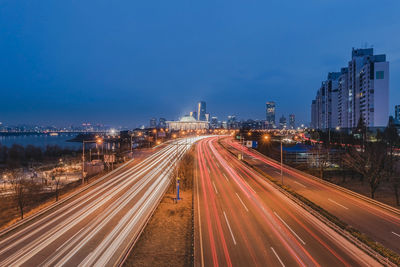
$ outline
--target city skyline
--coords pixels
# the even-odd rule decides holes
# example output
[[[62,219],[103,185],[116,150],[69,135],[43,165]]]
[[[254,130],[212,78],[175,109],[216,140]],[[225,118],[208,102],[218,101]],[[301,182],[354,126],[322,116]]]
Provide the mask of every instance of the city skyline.
[[[33,123],[51,125],[79,124],[86,120],[115,126],[120,125],[135,127],[146,124],[151,117],[175,119],[188,113],[193,109],[192,104],[202,98],[213,111],[211,115],[221,118],[233,114],[243,119],[265,119],[265,102],[271,100],[277,103],[276,118],[296,113],[296,122],[309,123],[310,106],[308,101],[315,96],[315,90],[328,71],[338,70],[349,57],[351,47],[362,48],[374,46],[376,54],[386,54],[391,70],[389,111],[392,116],[396,99],[400,99],[400,55],[398,51],[400,37],[396,34],[400,24],[396,12],[400,6],[399,2],[388,2],[384,5],[376,6],[369,0],[361,7],[356,3],[331,1],[303,3],[254,3],[244,6],[237,3],[218,6],[205,2],[192,6],[181,3],[170,5],[159,3],[159,9],[153,9],[150,3],[123,3],[111,6],[105,3],[97,4],[91,21],[86,20],[86,14],[93,9],[93,3],[54,3],[45,1],[35,6],[7,1],[0,9],[2,42],[0,46],[1,61],[0,66],[2,96],[0,100],[0,121],[6,124]],[[334,15],[338,10],[343,17],[352,16],[354,24],[344,20],[331,23],[329,17]],[[204,15],[210,17],[205,23]]]

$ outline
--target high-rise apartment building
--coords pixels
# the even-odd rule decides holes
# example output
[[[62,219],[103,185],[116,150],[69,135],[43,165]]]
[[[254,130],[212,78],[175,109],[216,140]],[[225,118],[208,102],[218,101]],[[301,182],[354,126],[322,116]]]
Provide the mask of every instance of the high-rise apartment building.
[[[206,103],[205,101],[201,101],[198,103],[197,110],[197,120],[204,121],[206,120],[206,115],[205,117],[206,111]]]
[[[271,101],[267,101],[269,102],[266,102],[266,124],[267,128],[274,128],[275,124],[275,102]]]
[[[311,126],[318,129],[339,128],[355,128],[361,116],[368,127],[382,127],[387,125],[389,113],[388,107],[389,101],[389,64],[386,60],[386,55],[373,55],[373,48],[367,49],[353,49],[351,60],[346,68],[342,68],[340,72],[332,72],[328,74],[327,80],[323,82],[317,93],[315,100],[313,100],[311,108]]]

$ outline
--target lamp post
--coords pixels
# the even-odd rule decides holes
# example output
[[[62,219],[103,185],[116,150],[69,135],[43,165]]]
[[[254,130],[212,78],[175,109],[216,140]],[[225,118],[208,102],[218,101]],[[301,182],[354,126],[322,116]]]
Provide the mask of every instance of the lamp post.
[[[95,139],[97,140],[86,140],[88,141],[82,140],[82,184],[84,184],[85,172],[85,143],[91,143],[95,142],[97,144],[102,144],[103,140],[100,138]]]

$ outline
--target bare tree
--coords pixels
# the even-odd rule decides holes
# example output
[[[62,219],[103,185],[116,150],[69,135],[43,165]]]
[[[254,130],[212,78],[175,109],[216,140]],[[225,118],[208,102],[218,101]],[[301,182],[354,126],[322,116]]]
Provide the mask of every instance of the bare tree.
[[[365,143],[363,148],[358,148],[352,147],[348,152],[343,158],[343,160],[347,166],[362,175],[364,179],[366,178],[368,182],[370,188],[371,198],[374,199],[376,191],[382,181],[387,174],[387,170],[386,161],[388,157],[387,152],[386,145],[381,142],[376,142],[374,143]]]
[[[25,180],[20,172],[16,171],[12,171],[11,176],[11,181],[10,179],[11,185],[12,197],[20,212],[20,216],[22,220],[24,216],[24,209],[28,202],[30,192],[29,188],[29,184],[32,183],[28,180]]]
[[[322,179],[326,178],[325,177],[325,170],[329,167],[330,163],[329,159],[330,153],[330,149],[325,147],[322,144],[318,144],[312,148],[310,152],[311,152],[313,162],[312,164],[317,167],[317,168],[319,172],[319,177]]]
[[[52,179],[55,186],[55,193],[56,201],[60,200],[59,199],[59,194],[61,182],[61,176],[64,172],[61,168],[57,168],[52,174]]]

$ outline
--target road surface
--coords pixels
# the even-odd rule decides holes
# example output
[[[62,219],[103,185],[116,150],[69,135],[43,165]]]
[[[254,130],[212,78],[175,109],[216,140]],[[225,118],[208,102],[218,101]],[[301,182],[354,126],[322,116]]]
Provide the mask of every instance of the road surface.
[[[148,219],[159,202],[170,182],[170,175],[176,160],[185,153],[198,138],[173,141],[139,163],[128,163],[90,185],[88,189],[33,220],[24,223],[12,231],[4,232],[0,235],[0,266],[111,266],[120,261],[133,241],[137,239]]]
[[[283,176],[284,184],[289,186],[297,192],[323,208],[343,221],[390,249],[400,254],[400,213],[393,212],[377,205],[350,194],[312,178],[308,174],[283,166]],[[238,143],[229,138],[222,141],[226,147],[236,154],[243,150],[245,156],[245,160],[250,164],[260,169],[270,176],[280,181],[281,180],[280,169],[280,164],[250,149],[244,148]]]
[[[367,266],[380,266],[377,262],[341,236],[292,201],[253,170],[243,164],[218,144],[216,137],[200,140],[197,144],[197,161],[195,191],[195,266]]]

